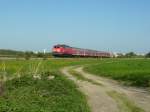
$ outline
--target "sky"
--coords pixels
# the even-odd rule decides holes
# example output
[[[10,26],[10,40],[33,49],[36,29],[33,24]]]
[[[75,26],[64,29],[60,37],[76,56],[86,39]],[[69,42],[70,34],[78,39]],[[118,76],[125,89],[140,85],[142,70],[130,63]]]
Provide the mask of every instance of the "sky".
[[[0,0],[0,49],[10,49],[27,51],[28,50],[36,51],[40,51],[47,48],[47,51],[51,51],[52,46],[56,44],[65,44],[76,47],[81,48],[85,48],[99,50],[103,51],[120,52],[128,52],[133,51],[139,53],[145,53],[150,51],[150,0]]]

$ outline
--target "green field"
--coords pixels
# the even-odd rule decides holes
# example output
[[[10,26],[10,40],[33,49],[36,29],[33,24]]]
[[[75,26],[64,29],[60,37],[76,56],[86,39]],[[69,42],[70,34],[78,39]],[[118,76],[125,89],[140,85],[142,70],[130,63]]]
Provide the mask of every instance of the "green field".
[[[112,60],[105,62],[101,62],[98,64],[93,65],[89,65],[89,66],[85,68],[85,70],[94,74],[101,76],[112,78],[119,81],[124,81],[122,82],[128,85],[138,86],[143,87],[150,87],[150,60],[148,59],[119,59],[117,60]]]
[[[78,88],[74,83],[67,79],[64,75],[59,72],[59,69],[66,66],[86,65],[85,70],[94,74],[111,78],[121,81],[126,82],[124,83],[137,86],[150,87],[150,60],[144,59],[131,59],[127,60],[123,59],[102,59],[104,60],[98,59],[73,59],[69,58],[67,59],[63,58],[65,59],[60,59],[38,60],[0,60],[0,71],[1,89],[5,89],[0,93],[0,112],[90,112],[85,96],[76,88]],[[54,77],[50,80],[49,77]]]
[[[95,62],[95,60],[81,59],[52,59],[50,60],[29,60],[27,61],[23,60],[17,61],[19,60],[10,60],[0,61],[0,72],[1,80],[4,83],[2,88],[4,89],[3,92],[0,97],[0,112],[88,112],[90,111],[86,101],[84,95],[78,91],[76,86],[73,82],[69,81],[66,77],[62,75],[59,71],[60,68],[65,66],[80,65],[80,64],[93,63]],[[36,79],[32,77],[35,75],[36,76],[40,76],[40,79]],[[52,76],[56,78],[49,80],[48,77]]]

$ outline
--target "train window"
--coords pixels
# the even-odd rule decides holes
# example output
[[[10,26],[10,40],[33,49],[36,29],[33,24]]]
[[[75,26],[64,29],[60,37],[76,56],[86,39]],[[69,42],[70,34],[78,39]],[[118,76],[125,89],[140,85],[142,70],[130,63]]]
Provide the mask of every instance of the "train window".
[[[58,46],[54,46],[54,48],[62,48],[60,47],[65,48],[72,48],[70,46],[64,45],[56,45]]]
[[[54,46],[54,48],[61,48],[58,46]]]

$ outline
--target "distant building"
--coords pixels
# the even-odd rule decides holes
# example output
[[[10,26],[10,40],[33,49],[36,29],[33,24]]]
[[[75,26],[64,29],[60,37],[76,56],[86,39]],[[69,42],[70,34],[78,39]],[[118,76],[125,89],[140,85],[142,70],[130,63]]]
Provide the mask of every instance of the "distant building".
[[[125,56],[125,53],[117,53],[115,52],[113,53],[114,57],[118,58],[116,57],[121,57]]]

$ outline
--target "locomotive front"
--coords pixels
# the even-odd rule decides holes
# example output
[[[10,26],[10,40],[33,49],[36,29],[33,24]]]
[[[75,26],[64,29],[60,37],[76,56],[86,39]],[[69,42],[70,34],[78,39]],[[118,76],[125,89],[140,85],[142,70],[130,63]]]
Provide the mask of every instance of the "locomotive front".
[[[54,56],[58,56],[62,55],[64,50],[63,51],[64,48],[59,45],[55,45],[52,50],[53,57]]]
[[[62,57],[68,56],[72,56],[73,50],[72,48],[66,45],[55,45],[52,50],[52,52],[53,56]]]

